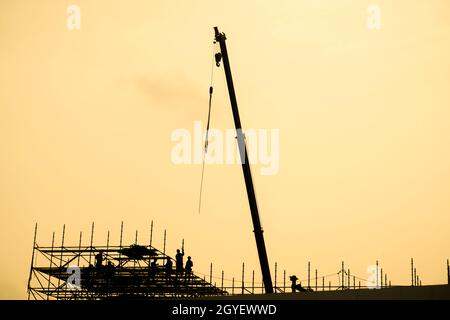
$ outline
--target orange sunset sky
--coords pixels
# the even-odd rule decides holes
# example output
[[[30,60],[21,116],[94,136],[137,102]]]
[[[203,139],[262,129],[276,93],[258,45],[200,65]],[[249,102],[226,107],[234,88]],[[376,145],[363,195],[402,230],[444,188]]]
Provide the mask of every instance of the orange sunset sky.
[[[241,166],[237,165],[207,165],[205,171],[202,211],[197,213],[201,165],[176,165],[171,161],[172,131],[181,128],[193,129],[194,120],[206,123],[214,25],[225,31],[243,128],[280,129],[279,173],[269,176],[261,175],[258,163],[252,169],[270,265],[305,280],[308,260],[322,275],[339,271],[341,260],[359,277],[367,278],[366,268],[378,261],[394,284],[410,284],[410,258],[415,257],[417,270],[424,284],[446,283],[446,260],[450,255],[450,1],[446,0],[413,1],[407,0],[177,1],[1,0],[0,11],[0,299],[25,299],[35,222],[39,222],[37,244],[50,246],[52,232],[56,230],[56,242],[60,244],[62,224],[66,224],[66,244],[76,245],[81,230],[87,245],[91,222],[95,220],[94,244],[106,244],[107,229],[111,231],[111,242],[118,243],[121,220],[125,225],[125,241],[131,244],[138,229],[140,243],[148,244],[150,223],[154,219],[154,245],[162,250],[164,229],[167,229],[167,251],[173,255],[184,237],[186,253],[194,258],[194,272],[207,274],[212,261],[215,276],[240,277],[242,262],[257,272],[257,282],[261,277]],[[223,130],[234,126],[223,69],[215,68],[212,126]],[[68,5],[77,4],[81,10],[81,30],[69,30],[66,26]],[[367,8],[374,3],[381,9],[381,30],[367,29]]]

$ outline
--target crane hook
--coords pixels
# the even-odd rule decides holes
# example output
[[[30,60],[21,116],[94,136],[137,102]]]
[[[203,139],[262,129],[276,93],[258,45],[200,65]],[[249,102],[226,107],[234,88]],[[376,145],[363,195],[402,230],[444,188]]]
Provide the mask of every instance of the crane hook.
[[[215,54],[215,59],[217,68],[218,67],[220,67],[220,62],[222,58],[222,54],[219,52]]]

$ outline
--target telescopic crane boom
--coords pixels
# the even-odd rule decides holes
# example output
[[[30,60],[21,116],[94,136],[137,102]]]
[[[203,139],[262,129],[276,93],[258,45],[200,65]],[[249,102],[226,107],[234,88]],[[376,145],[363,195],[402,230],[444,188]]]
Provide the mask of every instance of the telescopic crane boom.
[[[255,238],[256,242],[265,290],[266,293],[273,293],[273,289],[270,271],[263,233],[261,225],[255,193],[252,178],[251,171],[248,159],[244,135],[242,129],[234,87],[232,77],[226,44],[226,38],[225,34],[219,32],[218,27],[214,27],[215,35],[215,39],[220,45],[221,56],[225,73],[229,95],[237,136],[239,150],[246,187],[253,225]],[[216,61],[221,58],[216,55]]]

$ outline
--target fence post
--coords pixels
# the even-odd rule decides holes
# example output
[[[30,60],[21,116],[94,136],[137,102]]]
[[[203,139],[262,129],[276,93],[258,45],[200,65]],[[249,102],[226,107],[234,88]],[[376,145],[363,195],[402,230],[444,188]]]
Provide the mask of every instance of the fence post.
[[[417,276],[416,269],[414,266],[414,286],[417,286]]]
[[[376,260],[376,288],[379,289],[379,267],[378,260]]]
[[[242,294],[244,294],[244,286],[245,270],[245,264],[243,261],[242,268],[242,292],[241,290]]]
[[[212,286],[212,277],[213,265],[211,261],[210,266],[210,278],[209,276],[210,280],[211,281],[209,281]]]
[[[262,286],[261,284],[262,292],[263,294],[265,290],[265,288],[263,278],[261,278],[261,282]]]
[[[448,283],[450,286],[450,268],[449,259],[447,259],[447,273]]]
[[[308,260],[308,289],[310,289],[310,263]]]
[[[255,272],[253,269],[252,274],[252,294],[254,294],[254,282],[255,276]]]
[[[277,262],[275,262],[275,271],[274,286],[274,293],[277,293]]]
[[[317,287],[318,275],[318,271],[319,270],[315,269],[315,290],[316,292],[318,288]]]
[[[348,269],[347,280],[348,289],[352,288],[351,287],[350,278],[350,269]]]
[[[255,292],[255,270],[253,270],[252,275],[252,294],[256,293]]]
[[[232,279],[232,293],[234,296],[234,276]]]

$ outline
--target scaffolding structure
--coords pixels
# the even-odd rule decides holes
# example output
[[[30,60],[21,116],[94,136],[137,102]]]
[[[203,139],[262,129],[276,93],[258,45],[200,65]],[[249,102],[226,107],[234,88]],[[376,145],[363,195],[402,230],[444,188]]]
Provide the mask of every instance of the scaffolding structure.
[[[246,281],[245,263],[242,263],[241,277],[226,277],[223,269],[220,275],[213,276],[213,263],[210,264],[209,274],[177,272],[175,259],[166,254],[166,234],[164,230],[164,243],[162,252],[152,245],[153,221],[150,230],[150,240],[148,245],[139,245],[136,231],[135,242],[130,245],[122,245],[123,222],[121,226],[119,245],[110,245],[109,230],[105,245],[93,245],[94,224],[92,224],[90,244],[83,246],[81,231],[77,246],[67,246],[64,241],[65,227],[63,227],[61,245],[55,245],[55,232],[52,237],[51,246],[39,246],[36,240],[37,226],[36,224],[28,283],[28,299],[43,300],[87,300],[122,299],[189,298],[230,295],[263,294],[265,290],[263,281],[257,282],[255,277],[262,277],[251,270],[251,282]],[[309,291],[327,291],[358,290],[368,288],[384,289],[388,288],[403,287],[398,285],[392,285],[390,279],[377,260],[373,267],[374,277],[370,278],[357,277],[342,261],[339,271],[326,274],[319,274],[318,269],[311,269],[311,264],[308,260],[307,271],[307,278],[299,279],[295,276],[288,276],[286,269],[282,270],[280,278],[277,261],[274,266],[274,294],[282,293]],[[422,286],[422,281],[415,266],[413,259],[411,259],[411,286]],[[448,259],[446,267],[448,281],[450,282],[450,265]],[[183,241],[181,248],[185,247]]]
[[[127,299],[173,298],[177,297],[184,298],[227,295],[227,292],[215,286],[193,273],[177,272],[175,267],[176,260],[150,245],[140,245],[136,243],[129,246],[109,246],[109,240],[106,246],[83,245],[73,246],[64,245],[64,232],[61,246],[54,246],[54,234],[51,246],[39,246],[34,239],[32,259],[28,284],[28,298],[38,300],[88,300],[111,299]]]

